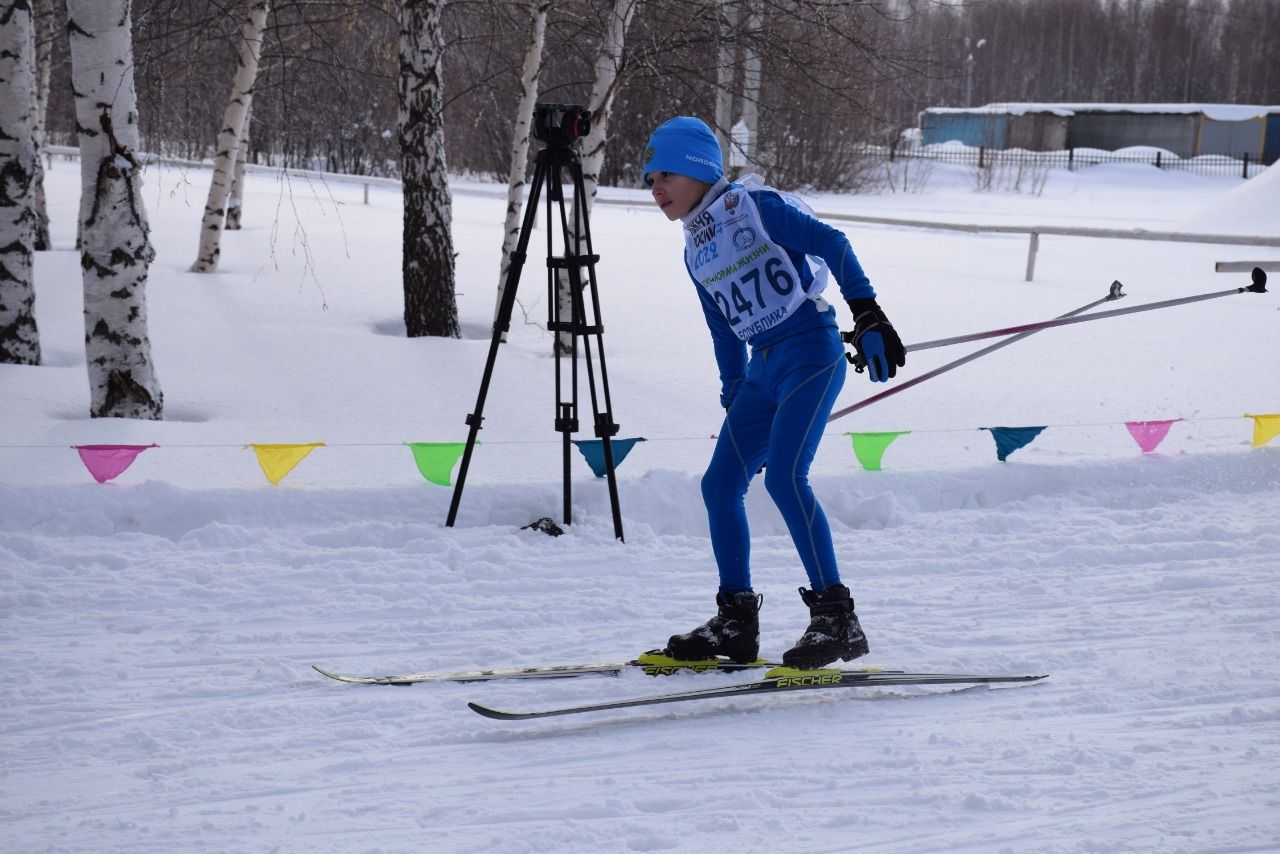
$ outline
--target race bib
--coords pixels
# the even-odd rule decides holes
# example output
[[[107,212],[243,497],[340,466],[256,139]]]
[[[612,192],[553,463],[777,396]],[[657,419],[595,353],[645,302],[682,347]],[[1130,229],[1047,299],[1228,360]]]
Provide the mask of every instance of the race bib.
[[[686,224],[686,261],[698,285],[708,292],[736,335],[744,341],[781,323],[809,297],[801,286],[801,278],[787,253],[769,240],[756,205],[746,190],[734,184],[705,210]]]

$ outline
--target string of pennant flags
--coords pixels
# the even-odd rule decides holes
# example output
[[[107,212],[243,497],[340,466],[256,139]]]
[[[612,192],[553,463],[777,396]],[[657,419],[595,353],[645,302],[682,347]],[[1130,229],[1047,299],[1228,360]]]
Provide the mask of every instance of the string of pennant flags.
[[[123,444],[90,444],[73,446],[90,475],[99,483],[105,483],[124,473],[145,450],[162,447],[154,443],[145,445]],[[465,450],[465,442],[412,442],[403,444],[409,448],[418,471],[427,482],[443,486],[451,486],[453,469]],[[315,449],[330,446],[323,442],[283,444],[250,443],[241,447],[253,451],[266,479],[276,486],[287,476]],[[881,471],[884,453],[897,438],[918,431],[852,432],[841,435],[850,436],[855,457],[865,471]],[[1005,462],[1012,453],[1028,445],[1052,425],[1015,427],[998,426],[977,428],[992,435],[998,462]],[[1144,455],[1154,452],[1176,423],[1185,419],[1123,422]],[[1253,421],[1252,447],[1261,447],[1280,434],[1280,413],[1243,415]],[[602,441],[598,439],[573,440],[595,477],[605,477],[607,470]],[[616,469],[644,437],[611,439],[611,450]],[[919,432],[956,432],[924,430]]]

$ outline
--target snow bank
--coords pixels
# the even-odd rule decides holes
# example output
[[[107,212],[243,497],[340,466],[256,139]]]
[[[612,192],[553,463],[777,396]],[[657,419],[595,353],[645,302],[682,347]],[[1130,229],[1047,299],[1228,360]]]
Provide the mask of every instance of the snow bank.
[[[680,258],[681,237],[639,191],[612,191],[593,216],[615,414],[626,436],[647,435],[619,472],[626,543],[615,542],[604,485],[574,469],[574,526],[556,539],[520,527],[560,509],[560,477],[542,277],[532,264],[497,371],[457,527],[443,527],[450,491],[423,483],[401,442],[459,440],[487,352],[505,197],[472,184],[453,196],[463,340],[405,340],[400,322],[399,196],[392,188],[307,185],[249,176],[244,231],[225,234],[220,274],[190,274],[208,170],[149,169],[145,192],[158,253],[148,285],[151,331],[169,417],[161,424],[88,419],[75,225],[80,173],[57,160],[47,177],[56,251],[37,255],[37,314],[48,365],[0,369],[0,818],[8,851],[580,852],[623,851],[1151,852],[1267,850],[1277,839],[1277,644],[1280,448],[1251,449],[1244,411],[1277,412],[1275,297],[1250,295],[1044,333],[830,426],[812,476],[871,642],[873,667],[1053,674],[1043,685],[1011,689],[808,692],[512,725],[473,716],[465,702],[532,709],[734,682],[723,674],[364,689],[325,681],[309,665],[373,673],[624,659],[708,618],[717,584],[698,483],[722,416],[709,339]],[[1099,297],[1119,277],[1135,303],[1221,289],[1213,246],[1043,239],[1035,284],[1023,283],[1026,239],[853,226],[847,232],[897,328],[916,341],[1050,317]],[[939,166],[926,193],[822,198],[821,207],[914,218],[1159,227],[1241,183],[1120,166],[1050,174],[1042,195],[975,191],[964,170]],[[807,625],[795,548],[759,485],[748,496],[764,652],[779,655]],[[158,443],[110,485],[93,484],[70,444]],[[245,442],[327,441],[277,488],[266,484]],[[906,429],[877,473],[857,470],[845,431]],[[1050,424],[1038,439],[1002,465],[981,426]],[[1124,420],[1182,417],[1155,455],[1140,454]],[[914,352],[903,379],[960,354]],[[840,405],[878,390],[851,373]]]
[[[1178,222],[1178,229],[1191,232],[1250,235],[1275,238],[1280,236],[1280,163],[1272,165],[1259,175],[1198,208]],[[1272,250],[1262,250],[1262,257],[1273,257],[1280,253]],[[1235,249],[1232,254],[1248,255],[1247,249]]]

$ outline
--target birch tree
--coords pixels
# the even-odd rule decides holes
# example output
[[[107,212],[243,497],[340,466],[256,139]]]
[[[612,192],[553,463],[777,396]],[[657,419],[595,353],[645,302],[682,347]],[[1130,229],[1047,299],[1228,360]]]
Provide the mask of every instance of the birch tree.
[[[584,138],[581,145],[583,174],[587,192],[586,206],[589,211],[597,193],[601,168],[605,157],[609,118],[615,96],[620,86],[626,33],[633,17],[643,0],[613,0],[602,36],[602,42],[594,66],[594,78],[588,106],[592,114],[590,131]]]
[[[763,158],[759,146],[759,116],[763,78],[760,48],[764,34],[762,9],[760,0],[747,0],[746,28],[748,36],[744,44],[743,69],[743,121],[747,129],[745,149],[742,153],[749,164],[748,169],[755,167],[758,171]]]
[[[91,417],[119,417],[158,420],[163,417],[163,396],[152,361],[148,334],[145,287],[154,252],[149,240],[149,227],[141,193],[141,168],[135,155],[139,137],[134,78],[129,0],[66,0],[71,66],[81,164],[82,191],[80,208],[86,353],[91,397]]]
[[[402,267],[405,324],[408,336],[461,337],[455,293],[454,251],[451,230],[451,200],[445,155],[443,111],[444,91],[442,67],[444,46],[441,15],[444,0],[402,0],[399,51],[399,133],[403,195],[403,244]]]
[[[553,0],[537,0],[532,9],[530,32],[520,76],[521,95],[518,102],[513,132],[511,156],[508,178],[508,198],[495,315],[502,301],[512,253],[517,245],[521,222],[532,117],[537,98],[546,31],[547,17]]]
[[[35,226],[34,249],[38,251],[50,250],[49,223],[44,186],[44,172],[41,157],[44,147],[47,112],[50,90],[53,46],[58,30],[52,0],[34,0],[32,7],[34,18],[32,33],[35,43],[35,110],[33,124],[33,135],[36,155],[35,162],[34,195]]]
[[[41,359],[38,331],[34,314],[33,245],[35,235],[34,174],[37,159],[33,135],[34,113],[34,45],[32,13],[29,0],[3,0],[0,4],[0,363],[38,365]]]
[[[220,242],[226,218],[226,208],[234,170],[240,149],[239,144],[257,75],[265,25],[269,9],[269,0],[247,0],[246,14],[240,32],[237,69],[233,80],[231,96],[225,109],[217,141],[213,175],[201,227],[197,258],[191,269],[195,272],[211,272],[217,269],[220,253]]]
[[[733,124],[733,99],[736,74],[736,36],[738,13],[735,0],[717,0],[717,23],[719,36],[716,92],[714,114],[714,131],[720,146],[723,163],[729,164],[730,129]]]
[[[250,133],[252,113],[252,95],[250,95],[244,118],[227,206],[225,226],[226,230],[241,230],[241,225],[244,188],[244,179],[250,142]]]
[[[603,28],[600,49],[594,64],[594,79],[588,107],[592,114],[589,133],[581,141],[581,161],[586,197],[583,201],[584,209],[589,215],[598,190],[599,178],[605,155],[609,117],[614,98],[620,85],[626,32],[642,0],[612,0]],[[561,271],[558,280],[557,296],[561,317],[572,317],[572,292],[567,271]],[[557,335],[556,345],[561,353],[570,353],[572,348],[572,335],[563,331]],[[586,281],[587,277],[584,271],[579,281]],[[575,234],[573,238],[576,242],[579,236]]]

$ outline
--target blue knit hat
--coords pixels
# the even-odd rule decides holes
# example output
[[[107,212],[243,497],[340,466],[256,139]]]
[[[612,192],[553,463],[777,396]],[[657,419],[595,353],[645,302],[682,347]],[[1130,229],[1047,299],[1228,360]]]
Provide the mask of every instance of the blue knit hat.
[[[720,147],[715,135],[705,122],[695,117],[679,116],[665,122],[655,129],[646,145],[642,175],[646,184],[651,186],[648,176],[651,172],[659,171],[670,172],[690,177],[708,184],[715,184],[724,174]]]

